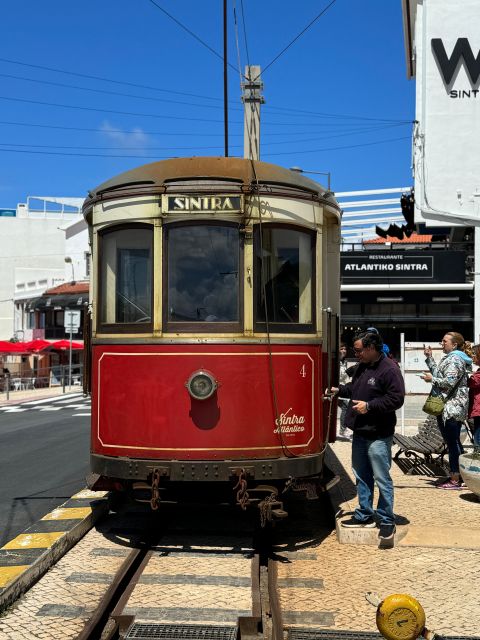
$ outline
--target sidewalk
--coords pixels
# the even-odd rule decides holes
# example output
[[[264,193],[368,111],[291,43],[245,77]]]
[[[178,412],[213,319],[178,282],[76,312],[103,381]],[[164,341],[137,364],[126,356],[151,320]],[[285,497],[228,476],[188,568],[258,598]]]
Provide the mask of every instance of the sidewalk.
[[[25,402],[44,399],[52,397],[57,397],[63,395],[63,386],[56,386],[54,387],[50,387],[18,391],[10,391],[9,396],[9,400],[7,400],[5,392],[0,393],[0,407],[5,406],[16,405]],[[71,387],[65,386],[65,395],[67,395],[83,393],[83,387],[78,385],[72,385]]]
[[[341,612],[336,621],[340,627],[349,623],[348,602],[359,602],[355,621],[356,629],[373,630],[371,608],[365,601],[365,592],[373,591],[384,597],[390,593],[409,593],[421,602],[427,614],[427,626],[439,633],[458,635],[478,634],[479,627],[477,614],[479,602],[478,590],[475,586],[480,578],[480,531],[478,527],[480,512],[480,500],[467,489],[460,491],[438,490],[433,477],[404,475],[396,464],[392,464],[392,476],[395,488],[395,513],[407,531],[392,550],[379,550],[377,545],[339,544],[334,532],[321,550],[322,572],[325,582],[327,600]],[[336,442],[329,453],[329,462],[341,478],[338,488],[340,499],[339,507],[344,513],[353,511],[357,504],[356,493],[350,459],[351,443]]]

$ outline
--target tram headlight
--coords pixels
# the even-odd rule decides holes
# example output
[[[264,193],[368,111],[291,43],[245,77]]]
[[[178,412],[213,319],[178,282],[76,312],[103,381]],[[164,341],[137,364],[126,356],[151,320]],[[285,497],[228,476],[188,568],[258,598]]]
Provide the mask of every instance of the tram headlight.
[[[199,370],[193,373],[192,373],[185,385],[191,397],[197,400],[204,400],[210,398],[217,389],[218,385],[212,374],[204,370]]]

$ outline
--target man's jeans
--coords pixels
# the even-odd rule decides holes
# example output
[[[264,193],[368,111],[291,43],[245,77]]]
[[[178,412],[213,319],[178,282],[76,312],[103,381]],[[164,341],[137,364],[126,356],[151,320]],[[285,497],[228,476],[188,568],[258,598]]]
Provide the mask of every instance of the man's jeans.
[[[379,491],[379,497],[376,512],[380,524],[391,525],[395,523],[395,519],[393,510],[394,494],[393,482],[390,475],[390,470],[392,457],[391,453],[393,436],[375,440],[367,440],[354,432],[352,446],[352,465],[354,474],[356,478],[356,482],[359,505],[354,513],[355,518],[362,522],[375,516],[375,511],[373,507],[374,483],[376,483]]]

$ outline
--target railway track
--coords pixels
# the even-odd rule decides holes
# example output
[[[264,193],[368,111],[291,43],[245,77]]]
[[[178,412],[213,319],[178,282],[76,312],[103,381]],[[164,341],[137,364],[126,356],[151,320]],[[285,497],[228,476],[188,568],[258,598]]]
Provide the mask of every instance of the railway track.
[[[322,527],[333,528],[325,523],[325,505],[307,501],[299,494],[289,507],[292,517],[269,529],[258,527],[258,514],[232,508],[194,504],[190,506],[163,505],[160,512],[152,513],[146,505],[129,504],[110,514],[93,529],[6,613],[0,624],[0,637],[9,638],[10,629],[15,630],[15,638],[33,637],[90,640],[144,639],[181,640],[283,640],[285,631],[292,621],[289,605],[293,589],[315,588],[313,584],[306,585],[304,577],[278,572],[277,564],[293,565],[300,556],[315,562],[313,549],[322,539]]]
[[[151,537],[130,551],[96,610],[79,636],[79,640],[155,639],[170,640],[250,640],[254,639],[283,640],[286,623],[291,617],[282,602],[282,588],[291,593],[294,588],[316,590],[311,579],[307,586],[304,579],[278,577],[277,563],[290,563],[302,556],[314,561],[316,556],[310,551],[310,544],[316,544],[319,533],[314,519],[323,521],[318,501],[306,505],[303,498],[297,502],[301,512],[296,519],[267,530],[259,528],[254,519],[245,521],[244,514],[238,514],[228,525],[215,513],[206,518],[207,527],[197,526],[195,531],[185,529],[185,524],[180,524],[177,531],[152,532]]]

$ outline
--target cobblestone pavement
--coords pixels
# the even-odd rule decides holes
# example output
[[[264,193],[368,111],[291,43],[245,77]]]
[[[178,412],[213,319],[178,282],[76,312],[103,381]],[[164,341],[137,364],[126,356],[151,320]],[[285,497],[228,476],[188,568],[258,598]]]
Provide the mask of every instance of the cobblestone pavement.
[[[110,540],[97,530],[93,529],[75,546],[75,553],[66,555],[36,584],[0,618],[0,638],[7,640],[23,640],[40,639],[65,640],[77,638],[99,603],[115,574],[127,557],[131,549],[126,546],[122,546],[114,539]]]
[[[278,577],[284,580],[301,574],[305,579],[318,581],[314,593],[279,589],[282,609],[289,613],[284,616],[286,625],[301,626],[323,626],[327,628],[357,631],[375,631],[375,609],[364,599],[368,590],[377,593],[381,598],[394,593],[407,593],[417,598],[426,611],[428,628],[446,635],[478,635],[480,628],[477,615],[480,610],[480,536],[478,525],[480,513],[480,501],[468,490],[451,492],[437,489],[432,478],[421,476],[405,476],[394,463],[392,470],[396,499],[395,513],[407,524],[407,533],[394,549],[382,550],[375,545],[363,544],[340,544],[334,531],[320,545],[297,551],[295,561],[278,563]],[[337,442],[329,453],[330,462],[341,475],[340,490],[342,501],[338,506],[345,511],[352,511],[356,505],[355,489],[350,466],[350,443]],[[325,623],[319,624],[319,613],[323,613]]]

